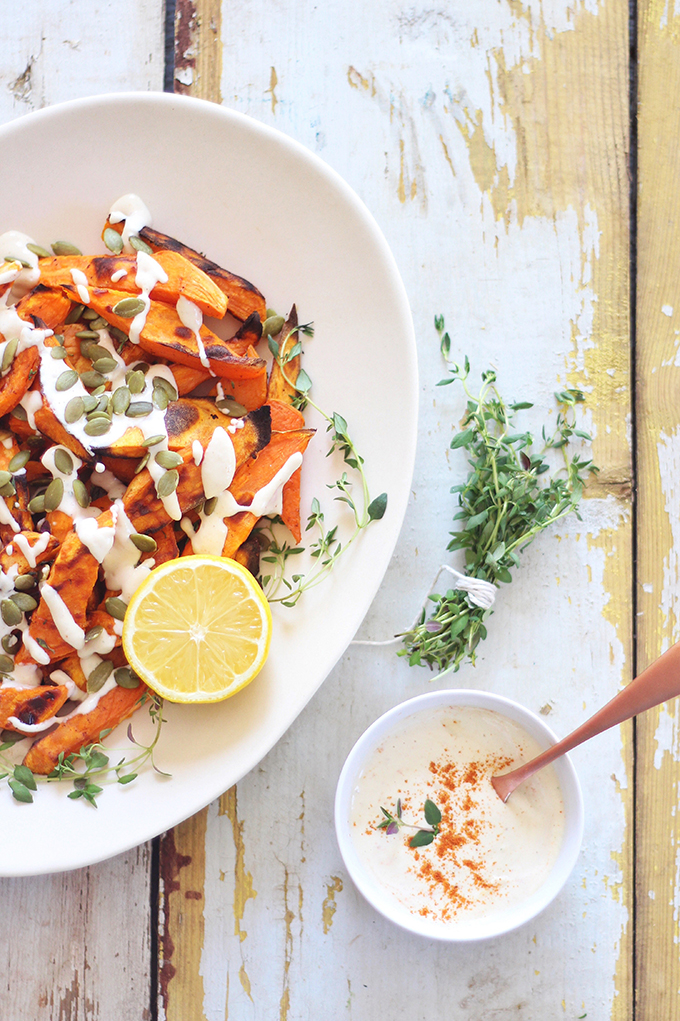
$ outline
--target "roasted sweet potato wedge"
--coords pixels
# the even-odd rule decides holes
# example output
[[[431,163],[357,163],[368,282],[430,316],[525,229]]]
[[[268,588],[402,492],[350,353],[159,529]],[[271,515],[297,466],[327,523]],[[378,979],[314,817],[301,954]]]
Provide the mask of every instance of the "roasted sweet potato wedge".
[[[293,385],[296,381],[300,370],[300,355],[298,354],[285,364],[285,376],[277,360],[273,361],[271,369],[267,393],[267,400],[277,400],[287,404],[292,404],[294,399],[299,395]],[[275,339],[279,346],[280,357],[284,362],[287,354],[298,340],[298,334],[293,332],[298,326],[297,306],[293,305],[286,322],[280,333]]]
[[[33,725],[42,722],[53,717],[67,700],[68,692],[66,685],[42,685],[35,688],[28,689],[6,688],[0,689],[0,728],[12,730],[18,729],[10,722],[10,718],[17,718],[22,724]]]

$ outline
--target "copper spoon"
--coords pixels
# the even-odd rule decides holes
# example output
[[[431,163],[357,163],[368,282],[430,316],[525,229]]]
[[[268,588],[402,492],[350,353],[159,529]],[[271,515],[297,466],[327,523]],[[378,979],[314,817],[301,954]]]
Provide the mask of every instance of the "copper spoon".
[[[592,717],[569,735],[531,760],[508,773],[492,777],[491,782],[502,801],[506,802],[510,795],[522,782],[565,753],[598,734],[646,710],[662,703],[680,694],[680,642],[672,647],[637,677]]]

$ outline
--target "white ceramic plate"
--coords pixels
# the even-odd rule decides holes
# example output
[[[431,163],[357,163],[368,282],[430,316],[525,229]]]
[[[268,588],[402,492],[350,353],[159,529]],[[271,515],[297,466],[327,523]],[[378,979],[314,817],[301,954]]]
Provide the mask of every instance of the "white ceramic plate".
[[[271,306],[283,311],[296,301],[302,321],[314,320],[316,337],[305,343],[305,366],[314,383],[313,395],[321,408],[342,413],[365,461],[372,495],[388,492],[388,513],[364,533],[329,579],[293,610],[277,610],[269,662],[250,687],[224,704],[198,707],[169,706],[156,762],[173,776],[166,781],[149,770],[130,786],[111,785],[100,798],[98,810],[67,799],[69,785],[41,785],[33,805],[16,804],[5,785],[0,786],[0,875],[19,876],[76,868],[104,859],[149,839],[201,809],[253,768],[290,726],[351,641],[380,584],[395,545],[406,508],[415,454],[417,410],[417,369],[409,305],[394,261],[378,226],[354,193],[326,164],[287,137],[255,121],[212,104],[165,94],[126,94],[91,98],[47,109],[0,127],[0,139],[10,175],[0,192],[0,230],[21,229],[46,247],[55,239],[71,240],[86,252],[103,252],[99,234],[110,204],[125,192],[137,192],[151,209],[154,225],[257,284]],[[310,445],[303,483],[303,514],[315,494],[332,510],[327,486],[338,477],[338,461],[327,459],[323,426]],[[106,742],[125,749],[124,726]],[[142,709],[134,719],[135,729],[145,732]]]

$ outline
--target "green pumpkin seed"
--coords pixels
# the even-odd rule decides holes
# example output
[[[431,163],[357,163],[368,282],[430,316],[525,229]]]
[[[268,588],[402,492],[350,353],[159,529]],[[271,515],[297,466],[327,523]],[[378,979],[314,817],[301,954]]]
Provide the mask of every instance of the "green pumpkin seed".
[[[40,246],[34,243],[30,242],[26,244],[26,248],[34,254],[41,258],[50,258],[51,256],[47,250]]]
[[[87,631],[84,637],[84,642],[89,642],[99,637],[103,633],[104,629],[101,625],[97,625]]]
[[[0,615],[4,623],[10,627],[15,627],[20,624],[23,618],[23,614],[19,607],[11,599],[5,598],[0,601]]]
[[[213,496],[205,501],[203,508],[203,512],[206,516],[210,516],[214,511],[217,505],[217,496]]]
[[[105,684],[113,670],[113,665],[110,661],[104,660],[91,672],[87,679],[87,691],[91,693],[99,691]]]
[[[134,371],[138,371],[145,375],[149,371],[150,367],[149,363],[143,362],[137,362],[134,366]]]
[[[81,418],[85,412],[84,401],[80,396],[78,396],[71,399],[67,404],[64,411],[64,419],[67,424],[73,424]]]
[[[21,471],[26,465],[30,459],[30,451],[20,451],[15,455],[13,456],[8,465],[8,470],[13,473]]]
[[[109,418],[101,414],[100,417],[95,418],[87,423],[84,427],[84,432],[90,436],[100,436],[108,432],[111,427],[111,422]]]
[[[130,405],[131,397],[130,389],[126,386],[121,386],[116,389],[112,396],[112,409],[115,414],[124,414]]]
[[[178,467],[183,463],[183,459],[181,455],[175,452],[167,450],[159,451],[155,456],[155,461],[162,467],[166,469],[173,469]]]
[[[106,392],[106,383],[104,383],[99,385],[92,390],[91,396],[95,397],[98,400],[99,397]]]
[[[282,329],[285,322],[284,317],[280,315],[273,315],[267,317],[262,325],[262,330],[263,336],[276,336]]]
[[[13,338],[6,343],[2,353],[1,368],[3,372],[9,369],[12,364],[14,358],[18,347],[18,338]]]
[[[76,333],[76,337],[82,341],[85,340],[91,340],[96,343],[100,338],[99,333],[91,329],[86,329],[80,331]],[[83,350],[83,346],[81,342],[81,351]]]
[[[81,249],[69,242],[61,241],[56,241],[50,245],[55,256],[75,256],[82,255]]]
[[[149,255],[153,255],[153,250],[142,238],[137,235],[131,235],[129,238],[129,243],[131,247],[137,251],[141,251]]]
[[[122,330],[117,327],[112,326],[108,325],[108,331],[111,337],[120,345],[122,345],[127,342],[129,338]]]
[[[84,304],[76,303],[64,321],[67,324],[72,324],[78,322],[86,309]]]
[[[82,397],[83,408],[85,413],[89,413],[97,408],[98,402],[98,398],[88,394]]]
[[[6,498],[14,496],[16,492],[15,486],[11,483],[9,483],[4,486],[0,487],[0,497]]]
[[[98,372],[93,370],[87,371],[80,374],[80,379],[84,386],[85,386],[89,389],[97,388],[105,385],[106,381],[105,377]]]
[[[71,388],[78,379],[78,374],[74,369],[69,369],[59,375],[55,384],[55,389],[58,391],[65,391]]]
[[[141,371],[136,370],[129,372],[126,376],[126,382],[130,390],[131,394],[139,394],[144,390],[145,384],[144,374]]]
[[[100,358],[112,358],[109,350],[101,345],[94,343],[88,341],[86,345],[81,342],[81,353],[85,355],[89,360],[94,361]]]
[[[155,552],[158,548],[155,540],[149,535],[138,533],[129,535],[130,540],[136,548],[140,550],[142,553],[149,552]]]
[[[216,407],[224,413],[232,417],[241,418],[247,414],[247,409],[235,400],[231,398],[223,398],[216,401]]]
[[[81,318],[86,321],[91,321],[98,317],[98,313],[93,309],[89,308],[85,308],[81,315]]]
[[[14,586],[17,592],[25,592],[29,591],[35,587],[37,583],[36,579],[32,574],[28,573],[26,574],[18,575],[14,580]]]
[[[96,331],[108,328],[108,323],[104,318],[97,316],[97,318],[92,320],[89,325],[91,330]]]
[[[5,674],[11,674],[14,668],[14,663],[13,659],[9,656],[5,655],[0,655],[0,673]]]
[[[158,496],[162,499],[168,497],[175,492],[179,482],[179,473],[174,469],[165,472],[156,483],[156,491]]]
[[[78,505],[82,508],[87,508],[90,504],[90,496],[83,482],[79,479],[75,479],[73,482],[73,493]]]
[[[64,484],[62,478],[54,478],[47,488],[44,495],[44,505],[46,511],[55,511],[59,506],[64,494]]]
[[[5,652],[11,654],[18,650],[22,640],[16,635],[12,634],[8,634],[3,637],[0,643]]]
[[[56,345],[52,347],[51,346],[50,351],[51,357],[58,360],[63,360],[69,357],[68,351],[65,348],[58,345]]]
[[[63,474],[68,475],[72,474],[74,467],[74,462],[69,452],[61,446],[55,449],[54,458],[54,462],[57,469]]]
[[[146,447],[152,447],[165,440],[166,438],[165,434],[154,434],[153,436],[147,437],[142,441],[142,445]]]
[[[135,469],[135,475],[139,474],[146,466],[149,460],[150,456],[150,452],[148,450],[147,452],[140,461]]]
[[[151,402],[141,401],[130,403],[125,413],[126,417],[134,418],[147,416],[153,412],[153,405]]]
[[[140,683],[140,677],[129,667],[122,667],[114,670],[114,678],[117,685],[124,688],[133,689],[138,687]]]
[[[10,599],[24,612],[29,612],[37,608],[38,604],[38,601],[26,592],[18,591],[11,594]]]
[[[99,396],[96,411],[101,411],[105,412],[110,415],[110,395],[105,392]]]
[[[275,309],[267,308],[265,314],[265,319],[267,319],[277,315],[278,314]]]
[[[30,513],[36,515],[43,514],[45,511],[45,498],[44,494],[39,494],[31,499],[31,500],[28,504],[28,509]]]
[[[107,357],[102,357],[93,362],[93,366],[94,370],[103,374],[114,371],[117,367],[117,362],[107,354]]]
[[[131,297],[120,300],[112,309],[113,314],[128,319],[133,318],[140,313],[146,310],[146,304],[142,299],[135,297]]]
[[[178,398],[178,391],[172,383],[161,376],[156,376],[154,379],[153,386],[163,389],[167,394],[170,401],[176,401]]]
[[[169,398],[166,391],[160,387],[154,386],[152,394],[152,401],[159,410],[165,410],[168,406],[169,402]]]
[[[103,419],[110,423],[111,423],[112,416],[106,411],[102,411],[98,409],[88,414],[87,417],[88,423],[92,421]]]
[[[16,419],[23,422],[27,422],[27,412],[21,405],[17,405],[11,413]]]
[[[65,341],[64,340],[64,335],[62,334],[58,334],[54,333],[54,338],[60,346],[64,346]]]
[[[123,249],[123,240],[120,234],[116,230],[111,227],[106,227],[102,236],[104,243],[108,249],[117,255],[121,253]]]
[[[119,597],[109,597],[105,602],[105,609],[113,618],[123,621],[127,610],[127,604]]]
[[[12,482],[12,474],[8,471],[0,471],[0,488]]]

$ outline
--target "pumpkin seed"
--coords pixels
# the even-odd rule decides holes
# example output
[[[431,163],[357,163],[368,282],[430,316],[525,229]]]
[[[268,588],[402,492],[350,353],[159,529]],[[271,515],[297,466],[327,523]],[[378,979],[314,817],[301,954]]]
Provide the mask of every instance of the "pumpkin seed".
[[[54,462],[57,469],[63,474],[68,475],[72,474],[74,467],[73,459],[68,451],[62,447],[58,447],[55,451],[54,456]]]
[[[275,309],[267,308],[265,314],[265,319],[272,317],[278,314]]]
[[[126,378],[126,382],[130,390],[131,394],[139,394],[144,390],[145,384],[144,374],[139,371],[135,370],[127,374]]]
[[[85,305],[77,302],[73,307],[64,321],[65,324],[72,324],[79,321],[85,309]]]
[[[162,467],[166,469],[173,469],[178,467],[183,463],[183,459],[181,455],[173,451],[164,450],[159,452],[155,456],[155,461]]]
[[[83,482],[79,479],[75,479],[73,482],[73,494],[79,506],[86,509],[90,504],[90,496]]]
[[[16,491],[14,485],[10,482],[5,485],[0,487],[0,497],[7,498],[15,495]]]
[[[69,355],[65,348],[58,345],[56,345],[50,348],[50,353],[52,358],[59,360],[59,359],[63,360],[69,357]]]
[[[272,315],[265,319],[264,323],[262,325],[262,330],[263,336],[274,336],[282,330],[285,322],[284,317],[280,315]]]
[[[145,375],[149,371],[150,367],[149,363],[143,362],[137,362],[134,366],[134,371],[138,371]]]
[[[14,661],[10,656],[4,655],[0,655],[0,673],[5,674],[11,674],[13,670],[14,666]]]
[[[97,408],[92,412],[87,415],[88,422],[100,419],[104,419],[110,423],[112,416],[105,410],[101,410]]]
[[[11,593],[10,599],[24,612],[29,612],[37,608],[38,604],[37,600],[27,593],[22,591]]]
[[[84,637],[84,641],[87,642],[91,641],[99,637],[103,633],[104,629],[101,625],[96,625],[87,632]]]
[[[119,597],[108,597],[105,602],[105,609],[113,618],[123,621],[127,610],[127,604]],[[1,604],[0,605],[0,612],[1,610]]]
[[[115,370],[118,363],[107,354],[107,356],[99,358],[93,362],[93,366],[94,370],[103,374],[108,373]]]
[[[176,401],[178,398],[178,394],[177,390],[170,381],[161,376],[155,376],[153,385],[154,387],[163,389],[167,394],[170,401]]]
[[[39,494],[31,499],[31,500],[28,504],[28,509],[30,513],[36,515],[45,513],[45,498],[44,494]]]
[[[154,434],[153,436],[147,437],[142,441],[142,445],[146,447],[151,447],[156,445],[166,439],[165,434]]]
[[[96,331],[103,329],[107,329],[108,325],[107,321],[103,318],[97,315],[97,318],[92,320],[89,325],[91,330]]]
[[[151,402],[139,401],[130,404],[125,413],[126,417],[130,417],[134,418],[139,417],[145,417],[153,412],[153,405]]]
[[[216,401],[216,407],[221,411],[233,417],[241,418],[247,414],[247,409],[235,400],[231,398],[223,398]]]
[[[100,358],[110,358],[111,356],[110,352],[107,348],[95,343],[88,342],[87,345],[81,344],[81,353],[85,355],[89,360],[94,361]]]
[[[54,478],[47,488],[44,495],[44,506],[46,511],[55,511],[59,506],[64,494],[64,484],[62,478]]]
[[[25,573],[27,574],[18,575],[14,580],[14,586],[16,591],[21,592],[28,592],[36,586],[36,579],[31,573]]]
[[[140,461],[135,469],[135,475],[139,474],[146,466],[149,460],[150,456],[150,451],[147,451],[146,453]]]
[[[110,400],[110,395],[105,392],[98,398],[98,402],[96,410],[106,412],[110,416],[110,410],[109,406]]]
[[[131,235],[129,238],[129,243],[131,247],[137,251],[141,251],[149,255],[153,254],[151,247],[140,237],[137,235]]]
[[[122,667],[114,670],[114,678],[117,685],[124,688],[133,689],[138,687],[140,683],[140,677],[129,667]]]
[[[213,496],[205,501],[203,508],[203,512],[206,516],[210,516],[214,511],[216,507],[217,503],[217,496]]]
[[[88,692],[97,692],[103,687],[113,670],[113,663],[104,659],[92,672],[87,679],[87,688]]]
[[[163,411],[168,407],[169,399],[165,390],[160,387],[154,386],[152,394],[152,398],[153,402],[158,409]]]
[[[14,627],[21,623],[23,618],[23,614],[19,607],[10,598],[5,598],[0,601],[0,615],[5,624],[10,627]]]
[[[54,338],[60,346],[64,346],[64,335],[55,333],[54,335],[53,333]]]
[[[135,297],[121,299],[112,309],[113,314],[128,319],[133,318],[140,313],[146,310],[146,304],[142,299]]]
[[[3,637],[0,643],[5,652],[10,654],[18,650],[21,643],[21,640],[19,636],[14,634],[8,634]]]
[[[20,471],[24,468],[30,459],[30,451],[20,451],[10,459],[8,470],[13,473]]]
[[[97,407],[99,399],[89,394],[82,397],[83,407],[85,413],[88,413],[92,411]]]
[[[64,419],[67,424],[73,424],[81,418],[85,412],[84,401],[82,397],[76,396],[67,403],[64,412]]]
[[[80,317],[84,320],[89,321],[93,320],[98,317],[98,313],[93,309],[89,308],[85,308]]]
[[[21,405],[17,405],[11,413],[14,417],[23,422],[27,421],[27,413],[25,409]]]
[[[174,469],[165,472],[156,483],[156,491],[158,496],[162,499],[167,497],[174,493],[179,483],[179,473]]]
[[[134,546],[143,553],[148,552],[155,552],[158,548],[155,540],[150,536],[145,534],[135,533],[129,537]]]
[[[131,392],[127,386],[120,386],[114,392],[112,398],[112,409],[115,414],[124,414],[129,406],[131,399]]]
[[[105,377],[95,370],[90,370],[80,374],[80,379],[84,386],[85,386],[89,389],[97,388],[105,385],[106,381]]]
[[[97,399],[106,392],[106,383],[104,383],[99,385],[93,389],[91,395]]]
[[[81,340],[91,340],[96,341],[100,340],[99,333],[91,329],[86,329],[80,331],[76,333],[76,337]],[[81,345],[81,352],[82,350],[82,343]]]
[[[107,248],[115,254],[120,254],[123,249],[123,240],[120,234],[111,227],[106,227],[102,236],[104,242]]]
[[[18,338],[14,338],[6,342],[2,355],[1,368],[4,373],[11,365],[15,356],[18,346]]]
[[[84,432],[90,436],[100,436],[108,432],[111,426],[111,421],[106,416],[100,415],[100,417],[95,418],[87,423],[84,427]]]
[[[68,369],[57,377],[55,388],[58,391],[65,391],[71,388],[78,379],[78,373],[72,369]]]
[[[6,485],[12,481],[12,477],[10,471],[0,471],[0,488]]]
[[[61,241],[56,241],[50,245],[55,256],[68,256],[72,255],[75,256],[82,255],[81,249],[69,242]]]
[[[30,242],[26,244],[26,248],[34,254],[41,258],[51,258],[50,254],[47,250],[40,246],[34,243]]]

